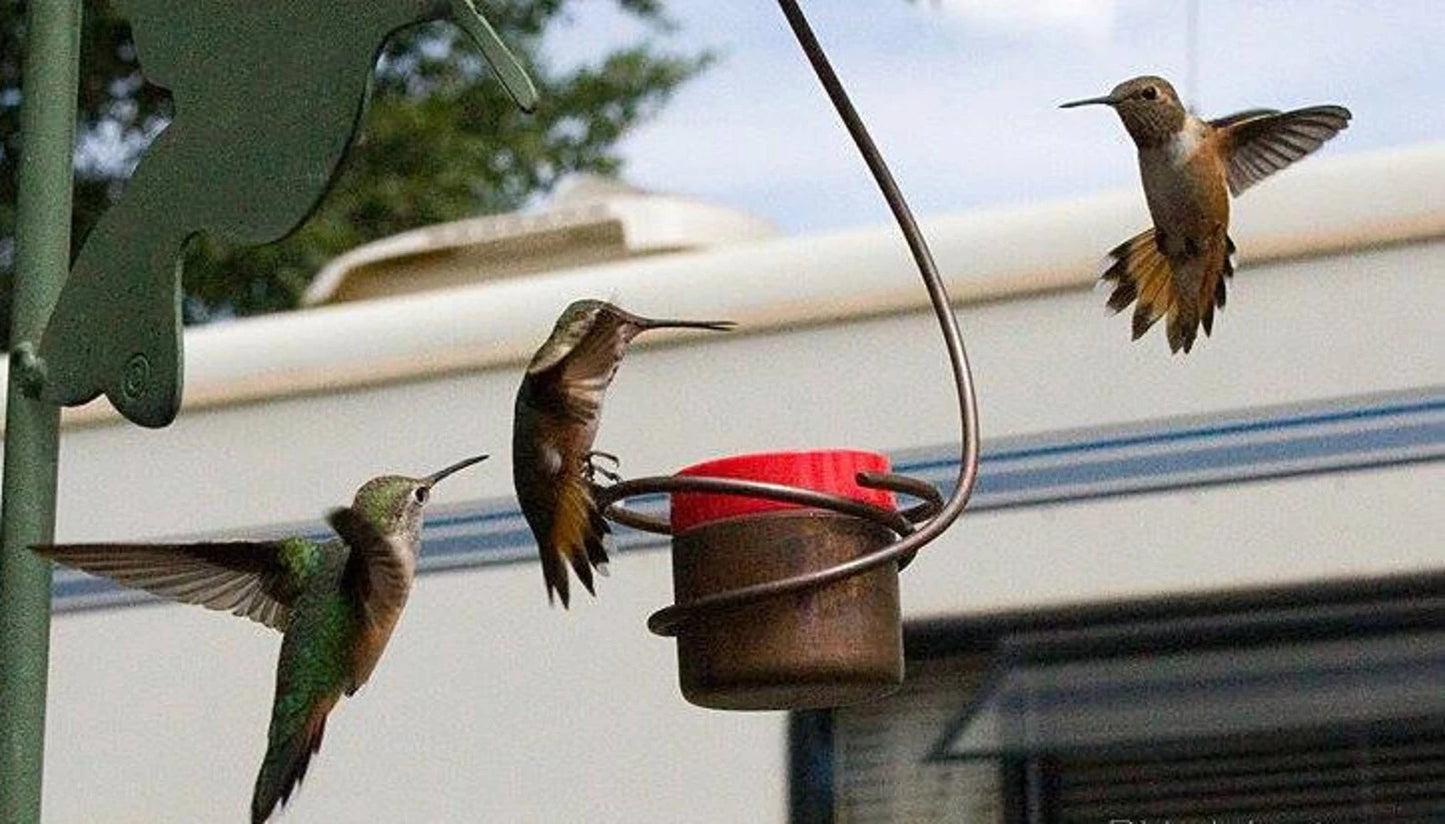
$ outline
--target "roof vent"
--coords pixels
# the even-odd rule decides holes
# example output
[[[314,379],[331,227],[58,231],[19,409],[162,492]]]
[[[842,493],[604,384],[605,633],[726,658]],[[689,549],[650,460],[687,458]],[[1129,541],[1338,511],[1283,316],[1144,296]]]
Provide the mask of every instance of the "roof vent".
[[[459,286],[478,282],[568,269],[650,255],[694,250],[776,236],[778,230],[769,222],[735,210],[683,196],[646,192],[615,179],[580,173],[562,181],[553,197],[537,210],[471,218],[412,230],[365,244],[333,259],[320,271],[302,298],[303,306],[360,300]]]

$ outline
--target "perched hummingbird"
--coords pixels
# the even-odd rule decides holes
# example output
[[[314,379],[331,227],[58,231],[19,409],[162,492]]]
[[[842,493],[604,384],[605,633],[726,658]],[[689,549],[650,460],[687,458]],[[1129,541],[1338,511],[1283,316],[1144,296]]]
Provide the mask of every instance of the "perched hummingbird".
[[[538,544],[549,601],[555,592],[565,608],[569,599],[568,563],[589,592],[595,594],[591,568],[604,572],[607,558],[601,538],[609,529],[592,498],[594,474],[614,475],[594,465],[597,457],[612,458],[592,450],[600,419],[602,400],[632,339],[643,332],[663,328],[691,328],[724,331],[735,325],[726,321],[659,320],[640,317],[602,300],[579,300],[566,307],[551,334],[529,363],[515,402],[513,441],[513,476],[515,489],[524,515]]]
[[[266,753],[253,791],[251,821],[258,824],[289,798],[321,743],[327,716],[342,694],[353,695],[368,679],[386,645],[409,596],[415,576],[423,509],[433,486],[446,477],[487,457],[471,457],[424,477],[381,476],[360,487],[350,507],[331,510],[326,519],[340,537],[321,544],[298,536],[268,541],[238,541],[179,544],[63,544],[34,546],[36,552],[65,564],[173,600],[232,612],[283,632]]]
[[[1200,325],[1210,335],[1215,307],[1226,303],[1225,279],[1232,276],[1234,244],[1228,237],[1229,194],[1237,195],[1257,182],[1309,154],[1348,125],[1352,112],[1338,105],[1321,105],[1285,112],[1255,108],[1207,122],[1186,111],[1172,86],[1162,78],[1144,75],[1118,84],[1109,95],[1062,104],[1061,108],[1098,104],[1113,106],[1136,145],[1144,191],[1154,226],[1111,250],[1102,279],[1117,284],[1106,305],[1117,313],[1137,299],[1131,331],[1136,340],[1161,317],[1167,316],[1167,336],[1171,351],[1190,351]]]

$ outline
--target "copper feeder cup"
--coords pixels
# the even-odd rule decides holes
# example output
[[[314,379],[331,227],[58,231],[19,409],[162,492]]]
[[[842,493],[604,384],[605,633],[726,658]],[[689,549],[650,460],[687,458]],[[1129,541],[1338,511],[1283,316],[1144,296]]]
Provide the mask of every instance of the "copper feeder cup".
[[[705,621],[688,621],[678,627],[677,642],[680,686],[685,698],[696,705],[725,709],[771,709],[833,706],[875,698],[897,689],[904,676],[897,564],[886,564],[856,576],[811,589],[795,591],[722,612]],[[675,602],[685,605],[711,595],[830,568],[888,546],[897,536],[889,526],[867,518],[767,499],[680,491],[673,496],[670,515]],[[699,464],[679,471],[681,476],[733,478],[778,483],[836,495],[894,512],[894,495],[888,490],[857,485],[859,472],[887,473],[888,458],[872,452],[839,451],[751,454]]]
[[[904,676],[898,570],[894,564],[812,590],[782,595],[680,627],[676,639],[681,693],[690,703],[705,707],[736,710],[802,709],[842,705],[882,697],[900,686]],[[739,587],[825,568],[887,545],[894,537],[890,530],[866,520],[811,508],[743,516],[699,525],[676,535],[671,546],[675,597],[679,603]]]
[[[898,571],[912,557],[895,552],[899,539],[914,532],[915,522],[936,515],[943,501],[932,485],[890,474],[886,456],[851,450],[748,454],[699,464],[671,476],[624,481],[598,492],[610,518],[637,528],[671,535],[675,605],[654,613],[648,625],[657,634],[677,636],[680,688],[688,702],[709,708],[739,710],[800,709],[842,705],[882,697],[900,686],[904,677]],[[669,492],[673,499],[668,521],[623,509],[615,501],[642,492]],[[922,498],[923,503],[901,513],[895,506],[895,491]]]
[[[977,401],[961,335],[937,266],[906,202],[795,1],[778,0],[784,16],[868,166],[898,224],[924,282],[944,340],[960,412],[959,475],[946,503],[931,484],[890,473],[882,455],[845,450],[740,456],[694,466],[672,476],[631,479],[595,489],[596,502],[608,518],[634,528],[671,535],[676,603],[653,614],[647,624],[655,634],[677,636],[681,689],[693,704],[722,709],[798,709],[839,705],[881,696],[895,689],[903,679],[898,571],[961,515],[977,479],[979,446]],[[671,515],[667,521],[623,508],[618,501],[644,492],[672,495]],[[903,493],[923,501],[907,510],[897,510],[891,493]]]

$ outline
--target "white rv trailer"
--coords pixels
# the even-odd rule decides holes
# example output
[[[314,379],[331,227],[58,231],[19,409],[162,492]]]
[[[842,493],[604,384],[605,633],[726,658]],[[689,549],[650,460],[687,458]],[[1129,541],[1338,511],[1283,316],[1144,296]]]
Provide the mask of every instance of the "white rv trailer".
[[[985,701],[999,663],[986,642],[948,664],[942,697],[901,714],[836,713],[823,767],[811,770],[784,713],[729,713],[693,708],[678,695],[672,642],[648,634],[643,620],[672,596],[665,543],[620,531],[610,577],[566,611],[547,605],[533,545],[510,489],[509,421],[522,367],[565,303],[581,296],[611,298],[639,313],[737,320],[740,331],[642,339],[611,389],[598,447],[621,456],[624,475],[662,474],[707,458],[762,450],[855,447],[888,452],[900,470],[948,486],[956,471],[958,424],[938,328],[896,229],[885,223],[856,232],[764,239],[192,328],[186,335],[186,406],[175,424],[157,432],[129,426],[97,404],[66,417],[60,467],[60,541],[251,535],[323,528],[319,516],[376,473],[422,473],[481,450],[492,460],[439,486],[424,538],[424,575],[372,682],[334,711],[324,746],[282,820],[298,822],[775,822],[794,821],[1018,820],[1006,754],[949,762],[952,778],[925,785],[908,761],[860,766],[858,740],[840,737],[869,723],[891,749],[967,747],[930,729],[983,737],[954,708]],[[910,627],[1045,626],[1057,614],[1168,613],[1171,604],[1356,582],[1428,580],[1445,569],[1445,200],[1445,143],[1404,150],[1316,159],[1237,200],[1234,233],[1241,255],[1228,306],[1190,356],[1170,356],[1159,329],[1131,344],[1126,316],[1109,316],[1093,280],[1101,253],[1146,225],[1137,191],[922,221],[955,300],[979,388],[985,456],[973,509],[901,575]],[[56,573],[43,811],[46,822],[241,821],[264,744],[279,637],[235,617],[139,598],[79,574]]]

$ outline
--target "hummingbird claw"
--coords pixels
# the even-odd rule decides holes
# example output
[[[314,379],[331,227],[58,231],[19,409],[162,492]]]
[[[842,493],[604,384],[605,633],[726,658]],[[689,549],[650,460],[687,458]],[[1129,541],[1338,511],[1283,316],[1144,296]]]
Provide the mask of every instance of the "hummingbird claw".
[[[595,450],[591,450],[584,455],[583,473],[587,480],[595,486],[599,477],[608,482],[614,484],[621,482],[622,476],[615,470],[620,467],[620,459],[614,454]],[[612,469],[604,468],[599,462],[611,463]]]
[[[615,484],[621,482],[622,478],[618,472],[608,469],[602,468],[589,460],[584,466],[584,474],[587,480],[595,486],[599,477],[611,484]]]

